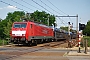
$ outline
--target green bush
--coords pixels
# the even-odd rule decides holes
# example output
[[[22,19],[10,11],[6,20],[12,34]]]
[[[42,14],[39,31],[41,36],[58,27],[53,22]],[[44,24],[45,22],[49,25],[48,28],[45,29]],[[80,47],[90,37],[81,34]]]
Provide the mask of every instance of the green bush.
[[[84,38],[84,42],[86,39],[89,47],[90,47],[90,37],[89,36],[85,36]]]
[[[8,44],[8,40],[0,40],[0,46],[3,45],[7,45]]]

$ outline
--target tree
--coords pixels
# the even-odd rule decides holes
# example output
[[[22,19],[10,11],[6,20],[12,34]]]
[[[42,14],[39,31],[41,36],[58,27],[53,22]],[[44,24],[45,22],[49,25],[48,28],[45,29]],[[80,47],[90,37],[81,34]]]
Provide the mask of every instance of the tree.
[[[40,22],[44,24],[48,25],[48,22],[47,22],[49,19],[49,25],[50,27],[53,23],[54,24],[55,19],[54,15],[51,15],[47,13],[44,11],[41,12],[37,10],[38,11],[34,11],[36,12],[29,14],[31,15],[27,14],[24,14],[26,13],[22,11],[18,11],[10,12],[8,13],[5,19],[0,22],[0,36],[1,38],[8,37],[9,37],[9,35],[12,25],[13,21],[14,22],[24,21],[21,19],[32,20],[36,22]],[[0,18],[0,20],[1,20],[1,19]]]
[[[68,27],[60,27],[60,29],[67,31],[68,31]],[[70,29],[70,32],[76,32],[76,30]]]
[[[36,22],[40,22],[44,24],[48,25],[48,19],[49,21],[49,25],[50,27],[53,23],[54,25],[55,20],[55,16],[53,15],[49,15],[51,14],[47,13],[44,11],[41,12],[37,10],[38,11],[34,11],[36,12],[30,14],[30,19]]]
[[[7,23],[7,24],[4,28],[4,32],[3,32],[7,38],[8,37],[9,37],[12,24],[12,21],[10,19]]]
[[[86,24],[84,31],[83,29],[83,34],[89,36],[90,36],[90,32],[89,34],[90,30],[90,19],[87,23],[87,26]]]
[[[67,31],[68,31],[68,27],[60,27],[60,29]]]
[[[13,21],[14,22],[24,21],[20,19],[23,18],[25,16],[25,12],[21,11],[15,11],[13,12],[9,12],[6,17],[5,19],[0,22],[0,38],[10,37],[9,36],[9,35],[12,25]],[[1,20],[1,19],[0,18],[0,20]]]
[[[0,23],[2,21],[1,17],[0,19]]]
[[[24,17],[22,16],[25,16],[25,12],[21,11],[14,11],[16,12],[11,13],[13,12],[9,12],[6,17],[6,20],[11,20],[13,22],[18,22],[23,20],[20,19]]]
[[[4,38],[5,34],[3,34],[4,28],[7,24],[7,20],[2,20],[0,23],[0,38]]]

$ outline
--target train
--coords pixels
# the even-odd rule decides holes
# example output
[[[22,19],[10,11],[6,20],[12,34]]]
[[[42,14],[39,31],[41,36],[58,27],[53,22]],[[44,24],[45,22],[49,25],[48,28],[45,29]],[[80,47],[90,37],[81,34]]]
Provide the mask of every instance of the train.
[[[37,43],[47,42],[46,41],[48,42],[51,41],[56,41],[60,39],[67,39],[68,34],[65,33],[61,31],[56,28],[54,28],[54,29],[48,26],[41,24],[30,21],[26,21],[28,22],[15,22],[12,24],[12,28],[10,32],[10,42],[12,42],[16,44],[22,44],[33,45],[37,45]]]

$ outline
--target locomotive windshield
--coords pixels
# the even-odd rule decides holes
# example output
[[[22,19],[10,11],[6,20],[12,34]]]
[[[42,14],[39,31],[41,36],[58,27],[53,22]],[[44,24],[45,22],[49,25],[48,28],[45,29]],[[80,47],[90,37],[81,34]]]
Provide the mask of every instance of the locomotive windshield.
[[[24,23],[15,23],[13,27],[16,28],[26,28],[26,25],[28,24]]]

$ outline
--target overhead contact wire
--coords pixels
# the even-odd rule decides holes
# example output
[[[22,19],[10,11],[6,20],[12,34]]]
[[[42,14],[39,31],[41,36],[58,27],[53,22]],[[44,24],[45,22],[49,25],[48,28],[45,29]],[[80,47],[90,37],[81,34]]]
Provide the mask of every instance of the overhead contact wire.
[[[26,12],[29,12],[25,10],[18,7],[12,5],[3,1],[0,1],[1,2],[8,5],[12,6],[20,10],[22,10]]]
[[[33,0],[32,1],[38,5],[43,8],[49,12],[54,15],[54,14],[41,5]]]
[[[27,2],[23,0],[20,0],[23,2],[31,6],[40,10],[41,10],[41,9],[34,6]]]
[[[23,6],[24,7],[33,11],[34,11],[34,10],[21,4],[13,0],[10,1],[12,1],[19,5]]]

